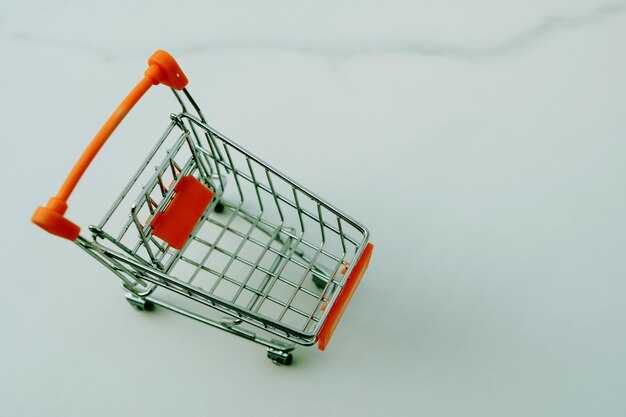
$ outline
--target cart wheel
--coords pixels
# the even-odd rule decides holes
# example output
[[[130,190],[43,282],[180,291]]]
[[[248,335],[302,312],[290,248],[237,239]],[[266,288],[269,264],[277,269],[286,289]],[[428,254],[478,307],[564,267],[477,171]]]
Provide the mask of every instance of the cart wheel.
[[[218,213],[222,213],[223,212],[225,207],[224,206],[221,202],[217,202],[214,209],[214,212]]]
[[[145,301],[143,308],[139,311],[151,311],[154,309],[154,305],[153,303],[149,301]]]
[[[154,304],[151,302],[135,296],[128,294],[126,298],[129,304],[139,311],[150,311],[154,309]]]
[[[279,365],[283,365],[287,366],[292,364],[293,360],[293,356],[291,353],[270,348],[268,348],[267,352],[267,356],[274,364]]]
[[[315,274],[312,274],[312,280],[315,285],[318,289],[324,289],[326,286],[327,285],[327,281],[320,277]]]

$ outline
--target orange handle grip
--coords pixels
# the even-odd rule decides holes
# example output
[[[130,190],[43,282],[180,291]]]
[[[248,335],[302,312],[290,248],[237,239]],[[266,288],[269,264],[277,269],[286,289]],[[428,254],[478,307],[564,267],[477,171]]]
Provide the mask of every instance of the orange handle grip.
[[[318,336],[318,348],[324,352],[348,304],[368,267],[374,247],[372,243],[368,243],[364,249],[359,259],[348,277],[342,290],[328,314],[326,319]]]
[[[34,223],[50,233],[73,241],[77,238],[81,228],[63,216],[68,208],[67,201],[82,176],[106,141],[130,111],[152,85],[162,84],[181,91],[187,84],[188,80],[173,57],[163,50],[158,50],[148,60],[149,68],[144,72],[144,77],[133,89],[112,114],[97,133],[74,166],[55,197],[50,198],[46,206],[37,207],[32,219]]]

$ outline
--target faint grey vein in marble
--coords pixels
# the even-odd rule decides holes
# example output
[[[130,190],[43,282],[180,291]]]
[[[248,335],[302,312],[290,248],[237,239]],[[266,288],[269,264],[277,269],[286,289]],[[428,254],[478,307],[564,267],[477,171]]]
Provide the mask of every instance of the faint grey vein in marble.
[[[439,42],[432,40],[391,40],[378,43],[367,43],[349,42],[342,44],[321,43],[256,41],[252,40],[213,42],[190,44],[176,48],[177,56],[208,53],[220,51],[264,51],[280,53],[293,53],[315,55],[330,59],[346,59],[362,56],[391,55],[411,55],[455,58],[465,60],[477,60],[492,59],[530,47],[554,35],[601,23],[608,19],[620,16],[626,11],[626,1],[602,5],[585,12],[576,14],[554,14],[543,19],[515,35],[501,41],[483,45],[468,45],[459,43]],[[83,51],[98,55],[105,61],[120,61],[136,55],[129,51],[121,53],[102,46],[80,41],[55,40],[16,32],[0,32],[0,37],[9,41],[35,44]]]
[[[193,46],[188,48],[181,48],[179,55],[184,53],[191,54],[228,49],[251,50],[272,50],[280,52],[290,52],[319,55],[331,58],[346,58],[369,55],[397,54],[451,57],[469,60],[490,58],[519,50],[537,43],[555,34],[597,24],[626,12],[626,3],[622,2],[601,6],[583,14],[573,15],[554,15],[548,17],[515,36],[500,42],[482,46],[441,43],[429,41],[389,41],[378,44],[346,44],[342,45],[318,44],[298,44],[259,42],[260,43],[246,42],[218,43]]]

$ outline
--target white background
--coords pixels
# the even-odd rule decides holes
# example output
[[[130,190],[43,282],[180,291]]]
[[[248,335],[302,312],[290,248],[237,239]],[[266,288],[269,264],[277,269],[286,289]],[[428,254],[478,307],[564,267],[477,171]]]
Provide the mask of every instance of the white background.
[[[75,1],[5,2],[0,12],[1,183],[4,191],[1,209],[0,416],[328,415],[521,416],[626,416],[626,247],[626,48],[626,3],[607,0],[511,2],[433,2],[172,2],[107,1],[98,6]],[[164,311],[141,315],[128,307],[116,279],[73,245],[44,233],[28,222],[33,210],[51,197],[90,138],[142,73],[148,56],[159,47],[171,51],[191,80],[189,87],[214,126],[367,225],[376,247],[371,266],[325,353],[300,347],[293,367],[273,367],[260,347]],[[84,227],[97,221],[136,162],[151,145],[176,105],[167,91],[153,89],[107,144],[71,198],[68,216]]]

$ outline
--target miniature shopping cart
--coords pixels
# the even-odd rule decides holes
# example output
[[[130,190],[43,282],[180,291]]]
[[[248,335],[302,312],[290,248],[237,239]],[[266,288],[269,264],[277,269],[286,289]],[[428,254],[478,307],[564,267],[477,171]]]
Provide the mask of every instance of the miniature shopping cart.
[[[144,77],[102,127],[76,164],[58,193],[45,207],[38,207],[31,220],[50,233],[71,240],[122,280],[128,302],[139,310],[149,310],[156,305],[263,345],[269,358],[277,364],[291,364],[294,345],[317,345],[324,350],[367,267],[373,250],[365,227],[224,136],[210,126],[186,88],[187,79],[174,59],[164,51],[157,51],[148,61],[149,66]],[[98,224],[89,227],[91,238],[80,235],[80,228],[65,217],[68,198],[97,153],[125,116],[151,86],[163,84],[171,88],[183,111],[172,115],[163,133]]]

